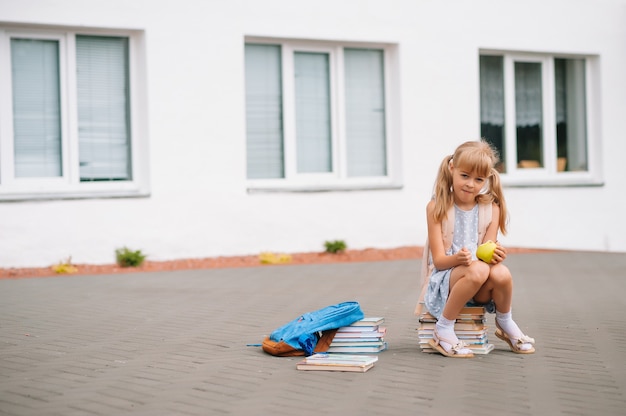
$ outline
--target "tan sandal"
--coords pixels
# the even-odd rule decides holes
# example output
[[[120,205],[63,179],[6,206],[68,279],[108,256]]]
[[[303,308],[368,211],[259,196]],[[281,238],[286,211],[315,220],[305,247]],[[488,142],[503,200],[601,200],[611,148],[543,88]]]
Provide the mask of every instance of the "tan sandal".
[[[466,342],[459,341],[455,344],[451,341],[440,337],[437,332],[436,327],[433,332],[433,339],[428,340],[429,345],[438,352],[447,357],[458,358],[471,358],[475,355],[471,352],[468,354],[462,354],[459,352],[463,349],[468,349],[468,344],[464,343]],[[450,352],[446,351],[440,343],[442,341],[447,343],[452,346]]]
[[[504,341],[509,345],[512,352],[520,354],[531,354],[535,352],[535,348],[532,346],[535,342],[534,338],[529,337],[523,334],[520,338],[516,339],[510,336],[505,332],[501,329],[496,320],[496,328],[495,335],[499,338]],[[531,344],[531,345],[531,349],[523,350],[519,347],[524,344]]]

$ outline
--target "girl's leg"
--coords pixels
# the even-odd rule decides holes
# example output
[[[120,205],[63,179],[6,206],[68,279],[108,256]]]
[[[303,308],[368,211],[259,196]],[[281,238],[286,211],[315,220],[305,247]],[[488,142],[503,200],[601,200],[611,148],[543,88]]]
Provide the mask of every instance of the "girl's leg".
[[[530,341],[531,339],[525,336],[521,330],[512,318],[511,310],[513,285],[511,273],[506,266],[501,263],[497,265],[491,266],[489,276],[487,280],[474,297],[474,300],[479,303],[486,303],[493,299],[496,306],[496,320],[497,326],[504,332],[503,336],[509,337],[511,348],[519,349],[519,352],[530,352],[534,350],[531,342],[518,343],[518,340],[522,339]]]
[[[449,319],[455,320],[462,309],[470,299],[475,298],[476,294],[481,290],[488,280],[490,269],[488,265],[481,261],[473,261],[470,266],[457,266],[452,270],[450,278],[450,292],[442,314]]]
[[[484,284],[488,277],[489,271],[489,267],[485,262],[475,261],[469,266],[457,266],[452,270],[450,278],[450,292],[442,314],[436,325],[436,331],[440,339],[444,339],[450,342],[440,341],[440,345],[449,353],[453,346],[457,345],[459,341],[454,331],[454,323],[461,310],[465,305],[476,293]],[[468,354],[472,351],[468,349],[463,349],[456,353],[463,354]]]
[[[493,298],[497,311],[504,312],[510,312],[512,301],[513,283],[511,274],[508,268],[504,264],[500,263],[490,267],[488,278],[484,284],[475,294],[473,298],[476,303],[489,303]]]

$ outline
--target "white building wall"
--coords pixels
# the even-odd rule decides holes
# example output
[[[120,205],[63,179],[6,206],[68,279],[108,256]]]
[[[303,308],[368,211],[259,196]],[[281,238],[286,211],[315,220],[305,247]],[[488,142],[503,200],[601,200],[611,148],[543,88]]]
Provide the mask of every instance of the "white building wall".
[[[144,107],[150,139],[143,156],[149,161],[149,197],[0,202],[0,267],[49,266],[71,255],[74,263],[113,263],[115,249],[124,246],[144,251],[153,260],[256,254],[262,251],[294,252],[321,251],[325,240],[344,239],[352,249],[422,245],[426,238],[425,209],[439,162],[463,141],[479,137],[479,49],[598,55],[599,61],[591,104],[598,111],[590,138],[601,167],[602,185],[563,187],[506,187],[511,218],[510,234],[502,239],[507,246],[562,249],[626,251],[626,222],[623,218],[626,141],[626,24],[626,1],[610,0],[452,1],[305,1],[281,0],[270,1],[132,0],[82,1],[0,0],[0,23],[13,23],[133,29],[145,31],[147,103]],[[321,192],[317,193],[248,193],[246,177],[244,66],[244,36],[395,43],[400,47],[398,69],[401,149],[402,189]]]

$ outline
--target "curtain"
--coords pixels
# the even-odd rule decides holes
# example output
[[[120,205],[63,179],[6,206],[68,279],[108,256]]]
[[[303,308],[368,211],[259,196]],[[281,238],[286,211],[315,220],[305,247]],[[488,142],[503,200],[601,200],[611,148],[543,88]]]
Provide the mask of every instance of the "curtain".
[[[542,84],[541,63],[527,62],[515,62],[515,105],[516,123],[517,161],[520,168],[533,167],[539,167],[544,165],[543,156],[543,119],[542,96]]]
[[[555,59],[555,88],[557,121],[557,147],[558,157],[567,164],[559,169],[571,171],[582,171],[587,170],[587,149],[585,75],[585,61],[581,59]]]
[[[502,126],[504,125],[504,85],[503,58],[500,56],[480,56],[480,101],[481,123]]]
[[[519,127],[542,125],[542,90],[541,63],[515,62],[515,94],[516,116],[516,125]]]
[[[500,172],[506,172],[506,165],[503,160],[506,160],[505,150],[504,129],[505,112],[504,99],[504,61],[502,56],[480,56],[480,100],[481,122],[481,136],[495,147],[499,154],[500,159],[495,168]]]

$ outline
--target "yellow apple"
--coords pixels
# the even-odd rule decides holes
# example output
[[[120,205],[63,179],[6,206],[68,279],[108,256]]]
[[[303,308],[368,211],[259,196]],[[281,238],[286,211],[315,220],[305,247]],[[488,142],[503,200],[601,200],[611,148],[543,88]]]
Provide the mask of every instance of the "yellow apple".
[[[478,246],[476,253],[477,258],[487,263],[490,263],[493,257],[496,247],[496,243],[490,240]]]

